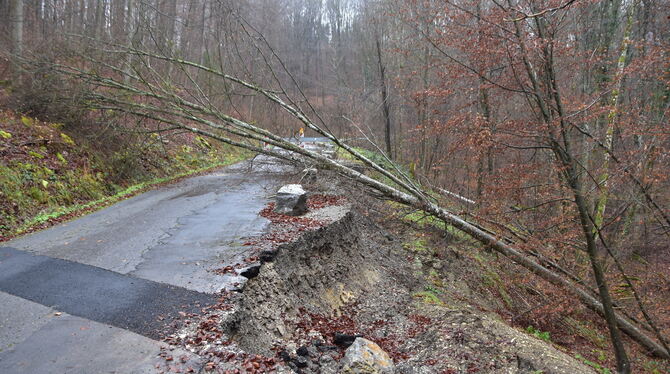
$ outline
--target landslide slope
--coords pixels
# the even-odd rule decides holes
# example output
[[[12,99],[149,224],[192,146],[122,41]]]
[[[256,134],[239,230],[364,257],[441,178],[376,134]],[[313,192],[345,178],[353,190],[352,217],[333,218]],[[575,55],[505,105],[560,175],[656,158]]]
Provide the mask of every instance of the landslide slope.
[[[279,247],[275,257],[262,265],[259,275],[247,283],[235,321],[230,328],[231,335],[247,352],[271,355],[280,351],[286,357],[297,357],[295,351],[300,349],[309,358],[299,372],[308,373],[337,372],[344,349],[333,344],[344,334],[363,336],[379,344],[395,360],[398,373],[586,373],[592,370],[550,344],[508,325],[495,315],[478,310],[461,301],[432,297],[426,290],[426,281],[413,263],[407,261],[407,252],[400,242],[363,215],[352,211],[336,222],[317,231],[309,232],[296,241]],[[453,258],[453,264],[458,266],[458,258]]]

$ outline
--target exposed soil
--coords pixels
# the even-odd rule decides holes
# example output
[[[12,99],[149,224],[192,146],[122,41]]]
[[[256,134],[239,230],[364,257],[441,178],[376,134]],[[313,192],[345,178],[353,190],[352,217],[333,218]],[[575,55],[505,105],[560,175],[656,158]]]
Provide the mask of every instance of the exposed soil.
[[[430,284],[425,275],[428,269],[437,268],[436,264],[416,262],[401,242],[362,214],[350,210],[346,201],[337,195],[338,189],[329,183],[324,186],[310,186],[312,191],[319,187],[323,192],[311,201],[312,212],[300,218],[275,215],[269,206],[260,213],[273,222],[268,233],[245,244],[256,247],[259,255],[247,261],[260,265],[240,291],[221,294],[220,303],[205,310],[200,315],[184,315],[182,333],[167,338],[168,342],[195,352],[205,359],[203,372],[240,373],[290,372],[307,373],[337,373],[346,348],[357,335],[374,341],[393,358],[397,373],[587,373],[594,371],[548,343],[508,325],[495,315],[455,298],[439,297],[426,291]],[[441,272],[466,264],[455,251],[438,260]],[[470,292],[461,280],[453,277],[447,281],[466,294]],[[241,266],[220,270],[224,273],[240,271]]]
[[[315,232],[310,232],[291,244],[280,246],[274,260],[263,264],[259,275],[248,282],[238,311],[229,327],[233,339],[246,351],[269,356],[276,352],[289,360],[289,366],[304,373],[337,372],[337,362],[346,347],[335,344],[341,334],[363,336],[379,344],[396,362],[398,373],[531,373],[541,370],[545,373],[588,373],[590,369],[546,343],[508,326],[496,318],[455,301],[449,304],[424,298],[421,293],[425,284],[421,278],[415,275],[402,247],[368,219],[352,212],[337,222]]]

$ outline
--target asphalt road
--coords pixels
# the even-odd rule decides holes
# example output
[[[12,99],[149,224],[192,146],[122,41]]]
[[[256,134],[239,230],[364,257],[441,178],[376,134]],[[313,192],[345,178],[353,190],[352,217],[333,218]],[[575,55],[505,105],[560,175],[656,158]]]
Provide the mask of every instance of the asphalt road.
[[[211,270],[240,262],[250,254],[250,248],[243,246],[245,238],[258,235],[266,229],[267,221],[258,214],[278,187],[282,168],[266,158],[255,160],[253,169],[246,162],[211,174],[185,180],[176,184],[142,194],[76,220],[5,243],[0,250],[0,373],[153,373],[161,343],[156,340],[172,316],[208,303],[219,290],[233,288],[233,283],[245,281],[241,276],[218,275]],[[199,358],[183,353],[197,365]]]
[[[120,274],[89,265],[32,254],[0,246],[0,291],[50,307],[66,313],[124,329],[159,340],[163,332],[168,330],[173,319],[179,316],[179,312],[197,312],[204,306],[216,303],[217,296]]]

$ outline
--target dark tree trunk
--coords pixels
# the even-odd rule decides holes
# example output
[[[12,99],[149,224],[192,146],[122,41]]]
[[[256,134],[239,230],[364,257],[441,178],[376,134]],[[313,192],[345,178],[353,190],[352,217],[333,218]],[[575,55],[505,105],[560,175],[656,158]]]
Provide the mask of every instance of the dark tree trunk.
[[[387,84],[385,74],[385,67],[383,63],[382,55],[379,37],[375,39],[376,45],[377,58],[380,72],[381,87],[382,105],[385,124],[385,138],[386,152],[389,158],[393,159],[392,149],[391,134],[392,128],[390,116],[390,104],[388,98]]]

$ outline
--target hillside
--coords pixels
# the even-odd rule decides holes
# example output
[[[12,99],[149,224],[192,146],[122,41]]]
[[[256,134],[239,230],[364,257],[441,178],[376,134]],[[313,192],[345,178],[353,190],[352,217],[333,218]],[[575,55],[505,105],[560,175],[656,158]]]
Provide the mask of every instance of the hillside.
[[[66,124],[47,122],[6,109],[0,112],[0,242],[15,235],[46,227],[51,224],[105,206],[162,183],[241,160],[246,154],[237,149],[211,143],[200,137],[186,135],[157,134],[149,132],[141,135],[126,129],[109,130],[109,123],[97,122],[86,122],[86,128],[70,126]]]

